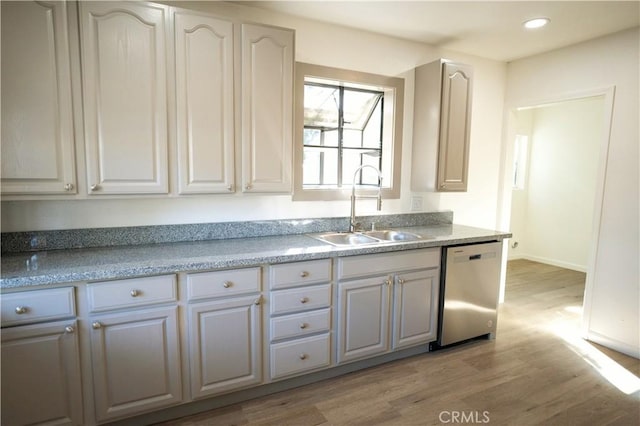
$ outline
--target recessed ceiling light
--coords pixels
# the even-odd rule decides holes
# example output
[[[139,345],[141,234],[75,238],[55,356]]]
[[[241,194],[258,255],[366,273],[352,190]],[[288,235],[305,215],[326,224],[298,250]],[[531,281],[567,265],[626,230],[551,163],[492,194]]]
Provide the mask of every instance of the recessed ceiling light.
[[[533,29],[540,28],[546,25],[550,22],[550,18],[534,18],[536,19],[531,19],[524,22],[523,24],[525,28],[529,29]]]

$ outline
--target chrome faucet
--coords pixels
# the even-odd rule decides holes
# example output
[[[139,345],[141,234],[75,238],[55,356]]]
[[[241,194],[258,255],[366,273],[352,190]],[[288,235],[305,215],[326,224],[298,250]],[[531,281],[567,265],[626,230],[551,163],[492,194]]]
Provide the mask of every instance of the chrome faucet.
[[[380,170],[375,167],[371,165],[366,164],[358,167],[354,173],[352,185],[351,204],[350,220],[349,231],[351,233],[355,232],[356,228],[355,215],[355,210],[356,198],[377,198],[377,210],[381,212],[382,202],[381,194],[382,182],[382,174]],[[355,191],[356,181],[357,176],[360,171],[361,174],[362,168],[368,167],[374,169],[378,175],[378,191],[377,196],[360,196],[356,197]]]

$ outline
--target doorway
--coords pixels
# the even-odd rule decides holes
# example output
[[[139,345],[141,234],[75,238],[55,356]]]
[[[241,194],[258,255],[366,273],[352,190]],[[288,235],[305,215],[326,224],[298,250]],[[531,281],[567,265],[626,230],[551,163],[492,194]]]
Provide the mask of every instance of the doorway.
[[[541,99],[513,105],[507,109],[505,136],[503,148],[502,186],[498,225],[499,229],[512,229],[513,189],[513,181],[514,141],[518,132],[518,112],[528,109],[535,109],[539,107],[570,106],[572,101],[585,101],[591,99],[602,103],[601,116],[588,119],[601,124],[599,134],[595,135],[598,141],[598,157],[595,169],[595,193],[592,206],[567,208],[552,204],[542,205],[552,213],[557,212],[558,216],[548,215],[545,217],[559,217],[559,210],[564,209],[563,214],[574,220],[575,216],[591,217],[591,232],[582,230],[580,234],[588,234],[589,238],[581,241],[582,248],[587,250],[586,277],[582,315],[583,335],[587,335],[591,318],[591,310],[595,272],[595,266],[597,262],[606,171],[615,89],[615,85],[606,88],[594,89],[560,95],[552,99]],[[574,127],[568,127],[576,132],[580,131],[587,119],[585,116],[572,116],[571,120],[563,113],[557,117],[561,121],[572,122]],[[562,169],[563,173],[550,182],[551,186],[563,186],[567,179],[572,179],[571,169],[567,166]],[[504,296],[507,261],[511,249],[505,245],[503,256],[503,280],[501,284],[500,301],[504,301]],[[516,222],[514,236],[508,243],[512,246],[524,232],[532,233],[534,228],[530,223],[524,231]],[[534,164],[531,159],[527,159],[529,167],[549,164],[550,158],[542,154]],[[582,236],[574,233],[564,233],[565,239],[572,240]],[[573,153],[576,157],[581,155],[582,146],[578,144]],[[565,264],[579,270],[582,263]],[[553,257],[543,258],[548,262],[558,262]],[[566,198],[573,199],[575,194],[569,194]],[[520,223],[527,224],[527,216]],[[557,231],[560,227],[554,224],[553,228]],[[564,245],[573,241],[563,241]]]
[[[511,229],[513,236],[509,245],[508,260],[525,259],[587,273],[590,251],[593,243],[594,214],[597,195],[598,176],[604,121],[605,97],[601,95],[517,109],[515,114],[516,122],[516,136],[514,140],[511,203]]]

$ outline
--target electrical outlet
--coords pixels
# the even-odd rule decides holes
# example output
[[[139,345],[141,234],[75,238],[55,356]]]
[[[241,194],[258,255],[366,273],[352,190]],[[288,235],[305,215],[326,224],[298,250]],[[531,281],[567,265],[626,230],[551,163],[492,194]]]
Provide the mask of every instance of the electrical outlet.
[[[418,196],[414,196],[412,197],[411,198],[411,211],[421,211],[423,208],[423,198]]]

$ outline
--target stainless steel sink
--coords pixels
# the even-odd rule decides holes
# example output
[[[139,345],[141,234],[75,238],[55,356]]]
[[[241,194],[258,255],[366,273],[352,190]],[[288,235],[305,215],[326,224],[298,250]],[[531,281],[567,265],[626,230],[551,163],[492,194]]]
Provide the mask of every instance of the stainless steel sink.
[[[373,231],[369,231],[363,232],[363,234],[372,237],[376,238],[383,241],[398,242],[418,241],[424,238],[420,235],[409,232],[390,230],[375,230]]]
[[[313,237],[325,242],[338,246],[354,246],[370,244],[375,244],[380,243],[380,240],[360,233],[326,233],[328,234],[314,235]]]
[[[376,230],[374,231],[368,231],[351,233],[341,232],[334,232],[322,234],[312,235],[312,237],[324,242],[337,246],[353,246],[395,243],[417,241],[425,239],[425,237],[411,232],[390,230]]]

